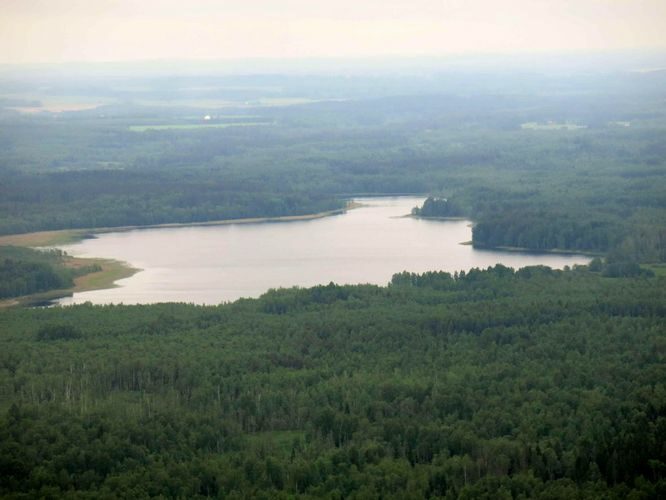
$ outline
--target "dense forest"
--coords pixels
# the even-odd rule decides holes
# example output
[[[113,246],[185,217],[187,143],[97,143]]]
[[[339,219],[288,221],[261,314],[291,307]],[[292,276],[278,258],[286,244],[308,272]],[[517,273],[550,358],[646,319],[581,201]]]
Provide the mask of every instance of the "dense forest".
[[[4,498],[429,498],[656,499],[666,497],[666,186],[666,71],[623,71],[605,62],[602,69],[544,72],[459,69],[418,76],[245,75],[135,76],[29,71],[22,75],[0,67],[0,235],[46,230],[107,227],[307,214],[340,209],[355,195],[418,194],[428,199],[413,214],[424,217],[466,217],[472,221],[474,246],[586,252],[596,257],[587,265],[556,271],[543,266],[413,274],[397,270],[388,286],[355,285],[271,290],[259,298],[211,307],[177,304],[0,309],[0,496]],[[74,277],[100,268],[69,267],[60,251],[0,246],[0,299],[71,286]]]
[[[277,498],[305,497],[358,498],[660,498],[666,495],[666,375],[664,327],[666,288],[663,277],[606,278],[583,267],[558,272],[540,266],[515,270],[500,266],[458,273],[396,274],[388,287],[333,285],[271,291],[259,299],[212,307],[171,304],[144,306],[81,306],[51,309],[13,309],[0,313],[0,405],[0,495],[11,498],[70,496]]]
[[[642,74],[612,73],[602,75],[551,76],[547,81],[519,75],[512,79],[503,74],[484,84],[468,75],[448,74],[429,80],[355,78],[344,82],[334,77],[314,79],[238,78],[226,83],[244,82],[255,95],[273,96],[274,84],[285,85],[279,97],[285,99],[304,94],[311,102],[284,106],[261,105],[259,100],[221,110],[192,104],[161,106],[145,104],[145,94],[123,94],[125,101],[85,111],[25,115],[6,107],[0,114],[0,235],[48,229],[105,227],[313,213],[342,207],[346,196],[388,193],[432,194],[451,201],[455,213],[475,221],[474,244],[480,247],[514,247],[596,252],[635,262],[663,262],[666,257],[665,106],[666,75],[660,71]],[[154,99],[169,89],[175,99],[184,82],[161,79],[150,82]],[[80,84],[69,92],[97,93],[100,98],[119,97],[108,84],[96,81],[89,88]],[[221,88],[205,92],[205,98],[243,98],[226,90],[225,79],[204,80]]]

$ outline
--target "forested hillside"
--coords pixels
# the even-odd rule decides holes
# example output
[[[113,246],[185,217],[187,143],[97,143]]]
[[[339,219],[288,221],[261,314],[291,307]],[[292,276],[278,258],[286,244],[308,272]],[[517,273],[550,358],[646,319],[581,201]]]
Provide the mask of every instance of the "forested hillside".
[[[261,298],[211,308],[176,304],[7,310],[0,314],[0,496],[29,499],[40,496],[290,498],[295,496],[341,498],[660,498],[666,495],[666,359],[664,329],[666,286],[663,277],[607,278],[583,268],[561,271],[537,267],[516,271],[501,266],[457,274],[397,274],[388,287],[334,285],[269,292]]]

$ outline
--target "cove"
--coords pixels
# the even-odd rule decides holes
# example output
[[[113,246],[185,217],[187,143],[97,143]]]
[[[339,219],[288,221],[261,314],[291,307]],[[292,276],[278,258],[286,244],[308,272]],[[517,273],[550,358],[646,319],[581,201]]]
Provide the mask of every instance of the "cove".
[[[115,288],[76,293],[57,301],[61,306],[89,302],[96,304],[143,304],[163,302],[184,302],[200,304],[216,304],[244,297],[257,297],[272,288],[299,286],[306,287],[333,282],[340,284],[368,283],[386,286],[394,273],[403,271],[418,272],[441,270],[451,272],[491,266],[497,263],[516,268],[532,265],[545,265],[555,268],[587,263],[590,257],[578,255],[540,254],[481,250],[459,243],[471,240],[471,222],[416,219],[404,216],[424,201],[423,197],[356,198],[363,206],[341,214],[319,219],[285,222],[141,229],[100,234],[95,238],[59,247],[73,256],[112,258],[142,270],[131,277],[117,281]]]

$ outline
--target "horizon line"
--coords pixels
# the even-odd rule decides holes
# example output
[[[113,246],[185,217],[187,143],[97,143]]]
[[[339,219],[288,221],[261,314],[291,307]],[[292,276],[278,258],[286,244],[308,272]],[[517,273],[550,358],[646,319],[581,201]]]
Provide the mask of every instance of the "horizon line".
[[[372,54],[352,56],[347,55],[291,56],[280,57],[276,56],[256,56],[169,58],[149,58],[127,59],[48,61],[24,61],[20,62],[0,61],[0,68],[17,67],[88,66],[149,64],[151,65],[181,63],[195,64],[218,63],[251,63],[264,62],[279,63],[344,61],[353,62],[402,60],[403,61],[485,59],[490,59],[507,57],[512,58],[525,58],[542,56],[559,57],[594,56],[605,56],[639,54],[643,55],[666,56],[666,46],[656,46],[652,47],[636,47],[601,49],[547,49],[527,51],[501,51],[455,52],[436,54]]]

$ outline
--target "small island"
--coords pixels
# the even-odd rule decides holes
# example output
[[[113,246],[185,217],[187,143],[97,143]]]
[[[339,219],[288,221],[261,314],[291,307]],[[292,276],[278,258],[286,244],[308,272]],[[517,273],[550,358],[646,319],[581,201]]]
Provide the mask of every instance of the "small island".
[[[451,219],[462,219],[464,214],[458,205],[446,198],[429,196],[423,203],[422,207],[414,207],[411,212],[411,215],[415,217],[428,218]]]

